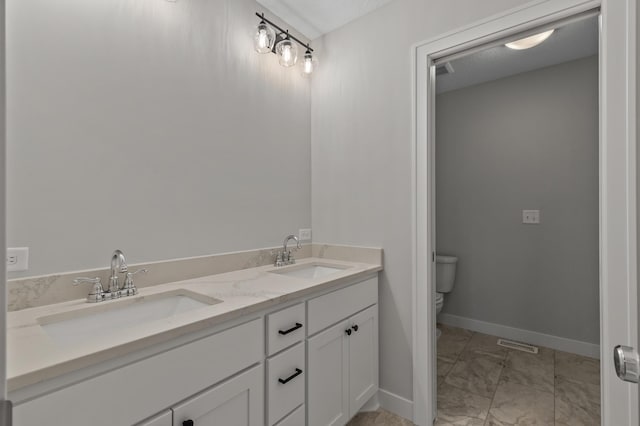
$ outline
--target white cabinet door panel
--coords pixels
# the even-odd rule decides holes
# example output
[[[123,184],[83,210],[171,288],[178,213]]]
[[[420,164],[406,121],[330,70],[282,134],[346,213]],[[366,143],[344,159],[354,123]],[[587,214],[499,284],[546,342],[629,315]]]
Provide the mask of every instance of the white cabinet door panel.
[[[344,425],[349,418],[348,399],[348,342],[345,332],[349,324],[345,321],[308,340],[307,354],[308,358],[307,378],[308,388],[307,402],[309,426],[321,426]]]
[[[167,410],[167,411],[152,418],[144,421],[135,426],[172,426],[172,410]]]
[[[352,331],[348,338],[349,344],[349,401],[350,417],[354,416],[362,407],[376,392],[378,388],[378,326],[377,322],[378,312],[378,305],[375,305],[349,319]]]
[[[264,371],[263,366],[259,365],[245,372],[178,405],[173,408],[173,426],[182,426],[191,419],[196,426],[264,426]]]

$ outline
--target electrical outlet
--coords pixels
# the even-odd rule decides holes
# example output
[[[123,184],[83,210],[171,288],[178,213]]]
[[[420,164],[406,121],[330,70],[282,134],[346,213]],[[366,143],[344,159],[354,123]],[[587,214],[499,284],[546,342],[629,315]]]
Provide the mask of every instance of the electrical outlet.
[[[28,271],[29,247],[22,247],[20,248],[7,248],[6,262],[7,270],[9,272]]]
[[[312,230],[310,229],[299,229],[299,237],[298,237],[300,241],[310,241],[312,237]]]
[[[523,210],[522,213],[522,223],[525,224],[540,224],[540,210]]]

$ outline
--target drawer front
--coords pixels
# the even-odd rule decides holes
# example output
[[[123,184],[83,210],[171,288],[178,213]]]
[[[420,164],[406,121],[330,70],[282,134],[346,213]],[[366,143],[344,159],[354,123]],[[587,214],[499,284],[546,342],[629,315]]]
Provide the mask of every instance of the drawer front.
[[[302,405],[275,426],[300,426],[305,425],[305,405]]]
[[[377,276],[367,280],[324,295],[308,301],[308,324],[307,331],[308,335],[312,335],[378,302],[378,285]]]
[[[268,356],[272,355],[303,340],[305,336],[306,311],[304,302],[299,304],[271,314],[267,315],[267,352]]]
[[[305,347],[303,343],[299,344],[272,358],[267,360],[267,401],[268,425],[273,425],[297,407],[305,402]]]
[[[40,426],[50,424],[70,426],[98,426],[131,425],[180,401],[262,360],[264,355],[264,324],[261,318],[170,350],[18,405],[14,409],[14,426]],[[135,401],[131,404],[119,403],[116,410],[108,410],[108,415],[95,415],[104,412],[104,402],[113,400],[115,394],[119,401]],[[68,410],[71,402],[73,410]]]

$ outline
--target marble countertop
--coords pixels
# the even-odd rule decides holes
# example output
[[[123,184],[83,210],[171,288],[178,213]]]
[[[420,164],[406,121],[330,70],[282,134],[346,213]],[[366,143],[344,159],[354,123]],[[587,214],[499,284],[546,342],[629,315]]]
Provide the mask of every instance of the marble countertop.
[[[307,279],[271,273],[275,268],[269,265],[154,286],[140,289],[137,296],[90,305],[83,299],[17,311],[8,313],[7,344],[7,366],[8,388],[12,391],[70,373],[92,365],[194,332],[273,307],[279,304],[315,293],[382,270],[382,265],[310,257],[298,261],[296,265],[276,269],[280,271],[306,264],[335,265],[344,269],[319,278]],[[41,326],[42,318],[54,315],[71,316],[80,315],[99,306],[101,310],[109,304],[118,304],[134,298],[143,298],[175,290],[184,290],[217,299],[222,302],[162,319],[135,324],[109,332],[108,326],[98,338],[71,344],[52,339]]]

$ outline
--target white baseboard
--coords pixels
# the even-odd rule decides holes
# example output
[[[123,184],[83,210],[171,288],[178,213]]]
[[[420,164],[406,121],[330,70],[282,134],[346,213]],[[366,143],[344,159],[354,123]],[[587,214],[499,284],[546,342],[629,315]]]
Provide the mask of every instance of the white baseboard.
[[[438,322],[443,324],[462,328],[474,331],[514,340],[530,344],[542,346],[557,350],[600,359],[600,346],[595,344],[565,338],[536,332],[478,320],[443,313],[438,316]]]
[[[379,407],[383,409],[408,420],[413,420],[413,402],[405,398],[379,388],[378,395]]]
[[[360,410],[360,412],[372,412],[377,411],[380,407],[380,405],[378,397],[378,393],[375,393],[364,405]]]

